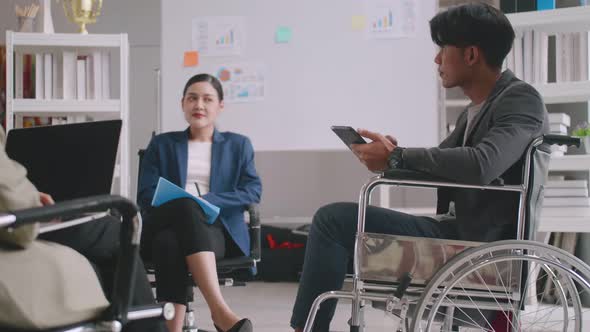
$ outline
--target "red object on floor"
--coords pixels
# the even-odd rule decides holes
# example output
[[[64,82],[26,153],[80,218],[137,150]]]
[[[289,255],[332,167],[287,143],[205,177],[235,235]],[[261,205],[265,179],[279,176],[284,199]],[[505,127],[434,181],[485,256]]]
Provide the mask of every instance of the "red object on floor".
[[[269,248],[272,249],[281,248],[292,249],[303,248],[305,244],[301,243],[294,243],[289,241],[285,241],[278,245],[277,245],[276,241],[272,235],[271,234],[267,234],[266,238],[269,244]]]
[[[495,319],[493,320],[491,324],[492,326],[492,330],[496,332],[507,332],[511,331],[512,313],[513,312],[498,312]]]

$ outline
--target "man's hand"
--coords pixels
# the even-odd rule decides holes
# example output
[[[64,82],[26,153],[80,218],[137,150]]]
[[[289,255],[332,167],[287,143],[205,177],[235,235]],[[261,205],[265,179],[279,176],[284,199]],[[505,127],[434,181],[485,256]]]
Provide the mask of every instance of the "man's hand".
[[[358,129],[358,134],[373,141],[366,144],[355,144],[351,145],[351,149],[363,164],[366,165],[369,170],[375,172],[382,171],[388,168],[388,157],[389,155],[397,145],[397,141],[395,138],[388,135],[386,136],[363,129]]]
[[[48,193],[39,192],[40,200],[41,204],[44,206],[51,205],[55,204],[55,202],[51,196],[52,195],[46,194]]]

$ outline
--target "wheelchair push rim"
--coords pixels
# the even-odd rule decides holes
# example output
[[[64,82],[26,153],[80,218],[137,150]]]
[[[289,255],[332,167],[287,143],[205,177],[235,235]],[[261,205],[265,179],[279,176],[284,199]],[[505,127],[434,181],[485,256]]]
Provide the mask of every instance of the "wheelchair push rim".
[[[590,296],[590,268],[579,259],[560,249],[536,242],[510,240],[491,243],[467,250],[455,257],[435,274],[424,290],[415,310],[411,331],[444,331],[448,328],[460,326],[462,331],[582,331],[583,317],[580,295],[584,293]],[[493,286],[475,291],[463,287],[469,280],[478,279],[482,281],[483,269],[494,269],[503,287]],[[554,287],[556,298],[552,300],[554,305],[544,304],[548,299],[534,291],[539,281],[538,277]],[[526,273],[524,278],[521,270],[514,270],[513,266],[525,266]],[[453,324],[444,324],[442,328],[436,324],[441,318]],[[454,317],[449,317],[446,313],[450,306]],[[539,304],[528,304],[532,301]],[[503,322],[498,323],[497,318]]]

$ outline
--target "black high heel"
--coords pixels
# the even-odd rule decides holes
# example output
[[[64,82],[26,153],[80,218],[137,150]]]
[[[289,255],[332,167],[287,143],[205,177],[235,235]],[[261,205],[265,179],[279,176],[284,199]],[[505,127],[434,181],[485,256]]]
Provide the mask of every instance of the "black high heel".
[[[225,331],[226,332],[252,332],[253,328],[252,324],[250,320],[246,318],[244,318],[240,320],[235,324],[229,330]],[[224,331],[219,328],[215,323],[214,325],[215,329],[219,332],[224,332]]]

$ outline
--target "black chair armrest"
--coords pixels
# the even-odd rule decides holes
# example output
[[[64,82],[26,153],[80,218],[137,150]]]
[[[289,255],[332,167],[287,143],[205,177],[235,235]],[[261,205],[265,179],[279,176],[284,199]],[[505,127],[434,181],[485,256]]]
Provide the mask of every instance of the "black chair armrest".
[[[251,242],[251,257],[258,262],[261,258],[261,227],[260,214],[258,204],[252,204],[248,206],[249,219],[249,223]]]

